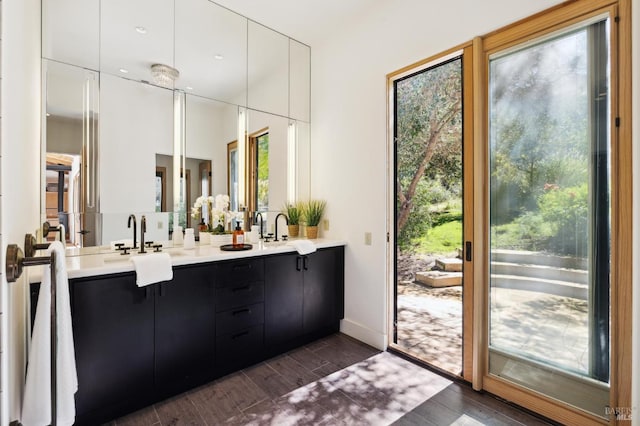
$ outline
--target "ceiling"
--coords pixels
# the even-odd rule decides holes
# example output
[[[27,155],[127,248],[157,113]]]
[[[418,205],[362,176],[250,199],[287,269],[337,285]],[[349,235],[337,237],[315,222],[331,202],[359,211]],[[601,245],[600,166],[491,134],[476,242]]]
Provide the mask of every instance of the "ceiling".
[[[311,46],[317,43],[327,36],[327,31],[333,31],[338,28],[344,28],[347,23],[353,19],[364,14],[382,0],[266,0],[215,0],[215,2],[255,21],[269,27],[301,42]]]

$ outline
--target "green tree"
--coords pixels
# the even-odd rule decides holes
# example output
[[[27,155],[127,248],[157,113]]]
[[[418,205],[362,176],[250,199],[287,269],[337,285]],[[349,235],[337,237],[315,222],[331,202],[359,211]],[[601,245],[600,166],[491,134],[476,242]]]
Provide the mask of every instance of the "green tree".
[[[429,228],[429,200],[434,198],[428,194],[435,183],[448,190],[459,184],[462,173],[461,166],[462,97],[461,60],[457,59],[396,82],[396,133],[395,138],[397,161],[397,224],[400,246],[405,245],[412,236]]]
[[[526,49],[492,61],[490,67],[491,94],[490,99],[491,188],[493,196],[492,223],[507,223],[525,212],[538,210],[538,197],[542,195],[546,184],[556,184],[564,187],[578,184],[586,180],[588,143],[587,126],[587,103],[588,88],[583,77],[586,73],[585,34],[578,33]]]

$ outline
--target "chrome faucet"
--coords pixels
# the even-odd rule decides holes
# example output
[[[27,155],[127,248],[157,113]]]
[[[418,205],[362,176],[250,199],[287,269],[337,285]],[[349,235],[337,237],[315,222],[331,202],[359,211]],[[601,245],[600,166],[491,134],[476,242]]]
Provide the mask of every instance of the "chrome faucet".
[[[141,220],[141,228],[140,232],[141,238],[140,251],[138,252],[142,254],[146,253],[145,248],[144,234],[146,233],[146,219],[145,215],[142,215]]]
[[[133,249],[137,248],[137,241],[136,222],[136,218],[134,214],[130,214],[129,218],[128,219],[128,223],[127,227],[131,229],[131,223],[133,219]]]
[[[278,241],[278,220],[280,216],[283,216],[285,219],[286,224],[288,225],[288,218],[284,213],[280,213],[276,216],[275,221],[275,235],[274,242],[277,241]]]
[[[263,228],[263,217],[261,213],[259,212],[257,212],[255,216],[254,224],[258,218],[259,216],[260,222],[259,220],[260,234],[260,238],[261,240],[264,239]]]

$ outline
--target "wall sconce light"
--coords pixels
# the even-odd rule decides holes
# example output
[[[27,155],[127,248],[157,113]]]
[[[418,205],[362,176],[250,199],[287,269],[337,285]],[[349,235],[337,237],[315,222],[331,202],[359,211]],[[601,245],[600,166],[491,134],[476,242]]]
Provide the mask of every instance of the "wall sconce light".
[[[246,109],[243,107],[238,107],[238,130],[237,149],[238,161],[237,165],[238,175],[238,207],[240,211],[246,207],[246,200],[245,196],[246,192],[247,172],[247,142],[246,125],[247,127],[246,118],[247,120]]]
[[[297,183],[298,179],[297,160],[297,127],[295,121],[291,121],[288,126],[287,143],[287,199],[289,204],[295,204],[297,200]]]
[[[182,179],[182,172],[185,168],[186,141],[185,134],[185,107],[186,100],[185,93],[180,91],[174,91],[174,128],[173,149],[174,153],[173,158],[173,197],[174,203],[173,207],[174,215],[174,226],[180,224],[180,215],[184,212],[188,213],[186,203],[186,179]]]

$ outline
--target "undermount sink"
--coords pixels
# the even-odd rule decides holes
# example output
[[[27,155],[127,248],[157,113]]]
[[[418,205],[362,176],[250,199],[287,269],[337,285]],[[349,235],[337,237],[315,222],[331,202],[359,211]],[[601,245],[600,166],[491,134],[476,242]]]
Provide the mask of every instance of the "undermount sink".
[[[137,249],[127,255],[123,255],[119,253],[115,253],[108,255],[103,258],[104,263],[111,263],[128,262],[131,258],[141,256],[157,253],[152,250],[150,250],[143,254],[140,254]],[[175,257],[183,256],[186,254],[181,251],[162,251],[159,253],[168,253],[172,258]]]
[[[264,249],[277,248],[281,247],[287,244],[287,241],[272,241],[270,242],[264,242],[262,243],[260,248]]]

